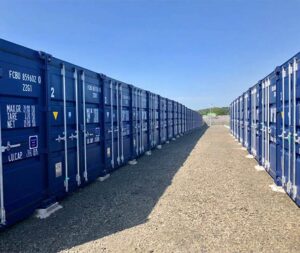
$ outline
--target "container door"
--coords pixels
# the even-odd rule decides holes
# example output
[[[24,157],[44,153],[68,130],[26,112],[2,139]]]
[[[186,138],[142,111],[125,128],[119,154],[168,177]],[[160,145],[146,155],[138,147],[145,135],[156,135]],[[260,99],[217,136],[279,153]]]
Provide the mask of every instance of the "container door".
[[[278,126],[280,129],[280,133],[278,137],[279,147],[280,145],[279,152],[280,161],[279,165],[281,170],[282,177],[279,182],[281,185],[286,186],[287,181],[288,177],[288,171],[290,167],[290,138],[289,138],[291,134],[289,129],[290,123],[290,119],[289,114],[291,111],[291,93],[290,95],[293,68],[289,65],[282,67],[281,74],[281,93],[279,109],[281,114],[278,121]]]
[[[244,134],[243,132],[244,138],[244,145],[247,149],[249,144],[248,139],[248,124],[249,126],[248,121],[248,102],[249,98],[248,97],[248,93],[247,93],[243,95],[244,101],[243,100],[244,105],[244,116],[243,114],[244,120]]]
[[[262,164],[262,128],[263,124],[262,117],[262,92],[261,83],[260,83],[256,85],[257,89],[256,98],[257,110],[256,117],[257,115],[257,124],[256,141],[256,148],[257,156],[256,156],[259,163]]]
[[[182,105],[181,104],[177,104],[179,105],[178,116],[178,129],[179,127],[178,131],[181,136],[182,133],[182,113],[181,115]]]
[[[186,133],[186,108],[187,107],[183,106],[183,133]]]
[[[235,137],[236,122],[235,118],[236,120],[235,106],[235,102],[234,100],[232,104],[232,108],[233,118],[232,116],[233,124],[232,122],[233,126],[233,134]]]
[[[274,177],[276,169],[276,110],[276,80],[270,76],[262,82],[262,121],[263,125],[262,130],[262,163],[268,172]]]
[[[0,59],[7,59],[4,61],[0,60],[0,226],[12,224],[30,214],[37,207],[44,196],[46,189],[46,170],[43,153],[45,146],[42,123],[44,119],[42,114],[44,93],[44,80],[41,66],[38,58],[25,58],[0,51]]]
[[[244,104],[243,97],[240,97],[239,102],[240,100],[240,143],[243,144],[244,142]]]
[[[80,122],[76,117],[76,130],[69,135],[69,139],[76,142],[76,156],[78,160],[80,160],[77,154],[81,154],[81,163],[82,171],[81,176],[84,180],[86,182],[90,181],[100,176],[105,174],[103,156],[103,150],[104,142],[101,136],[103,125],[102,121],[101,121],[103,113],[102,88],[102,82],[96,73],[88,72],[81,72],[81,79],[82,83],[80,88],[81,92],[80,103],[76,102],[76,116],[82,111],[82,118],[79,118]],[[80,134],[81,140],[79,143],[76,137],[78,132]],[[82,109],[77,107],[82,104]],[[75,92],[75,101],[77,101]],[[79,144],[83,142],[83,146]]]
[[[134,130],[133,137],[134,135],[133,144],[135,153],[134,157],[140,156],[141,154],[145,152],[146,148],[148,145],[148,130],[147,117],[148,119],[147,110],[147,96],[146,92],[136,88],[132,88],[133,96],[133,120]]]
[[[181,133],[181,117],[180,119],[181,115],[181,107],[179,106],[181,106],[178,102],[177,104],[178,108],[177,113],[177,119],[178,131],[178,135],[182,134]]]
[[[268,119],[269,105],[268,100],[269,88],[268,81],[264,80],[266,81],[262,81],[262,128],[261,133],[262,131],[262,164],[265,168],[269,168],[269,158],[268,154],[269,144],[268,138],[269,134],[268,135],[269,123]]]
[[[235,103],[235,116],[236,114],[235,121],[235,126],[236,124],[235,131],[235,136],[238,141],[239,137],[239,111],[238,100],[236,100]]]
[[[159,116],[160,112],[159,107],[159,97],[158,95],[154,95],[154,132],[153,147],[155,147],[159,144],[160,140],[159,141],[160,131]]]
[[[154,98],[154,94],[148,92],[148,114],[149,136],[149,140],[148,138],[149,144],[149,150],[153,148],[154,147],[155,125],[155,107],[154,102],[155,102]]]
[[[48,72],[49,74],[49,79],[48,94],[50,94],[49,98],[49,124],[48,128],[49,158],[49,188],[51,193],[57,196],[63,195],[68,192],[73,190],[81,184],[80,165],[79,156],[80,156],[78,131],[79,127],[79,116],[78,73],[75,69],[70,66],[66,66],[53,61],[53,65],[49,66]]]
[[[282,130],[279,136],[281,139],[280,151],[281,157],[281,182],[289,195],[299,204],[299,195],[300,173],[299,174],[300,166],[300,115],[300,97],[299,74],[299,60],[295,58],[284,66],[281,73],[282,91],[282,97],[286,99],[281,99],[282,117]]]
[[[240,126],[241,128],[240,119],[240,102],[239,97],[236,102],[237,103],[236,107],[237,105],[237,140],[240,141]]]
[[[172,139],[173,135],[173,120],[172,109],[173,111],[172,106],[172,101],[171,101],[167,99],[167,114],[168,120],[167,118],[168,122],[168,138],[169,140]]]
[[[140,119],[141,125],[140,123],[141,131],[141,153],[144,153],[149,145],[151,143],[148,143],[149,138],[148,137],[149,133],[148,118],[147,110],[148,112],[147,93],[147,92],[143,90],[139,90],[140,98]]]
[[[120,89],[120,114],[121,112],[120,121],[120,130],[121,128],[120,135],[121,144],[120,142],[121,150],[121,155],[120,159],[122,164],[130,160],[132,155],[131,148],[131,141],[132,137],[131,126],[131,116],[130,118],[131,110],[131,104],[130,89],[128,85],[123,84],[119,87]]]
[[[173,106],[174,105],[173,117],[174,133],[174,137],[177,137],[178,135],[178,106],[177,102],[174,102]]]
[[[257,148],[256,144],[257,138],[256,139],[257,127],[257,117],[257,89],[256,87],[252,89],[251,90],[251,128],[251,152],[256,158],[257,154]]]
[[[273,73],[268,79],[268,101],[269,105],[268,118],[268,135],[269,147],[268,149],[269,173],[276,181],[277,173],[277,155],[276,157],[277,149],[277,126],[276,128],[277,116],[277,76]]]
[[[231,102],[230,107],[230,131],[232,135],[233,133],[233,105]]]
[[[140,113],[139,112],[139,96],[138,91],[136,88],[132,88],[132,97],[133,121],[132,119],[133,127],[133,151],[134,155],[132,156],[136,157],[139,156],[140,152],[140,147],[139,142],[140,144],[140,139],[139,134],[140,136],[139,117]]]
[[[104,111],[105,125],[105,154],[106,166],[108,170],[112,170],[116,168],[125,162],[131,155],[131,151],[130,136],[131,132],[129,109],[130,111],[130,100],[129,87],[113,80],[106,79],[104,83],[104,101],[105,107]],[[129,150],[124,150],[127,145]]]
[[[162,143],[166,142],[167,138],[167,124],[166,113],[167,115],[166,108],[166,100],[162,98],[160,98],[160,128],[161,126],[160,133],[160,142]]]

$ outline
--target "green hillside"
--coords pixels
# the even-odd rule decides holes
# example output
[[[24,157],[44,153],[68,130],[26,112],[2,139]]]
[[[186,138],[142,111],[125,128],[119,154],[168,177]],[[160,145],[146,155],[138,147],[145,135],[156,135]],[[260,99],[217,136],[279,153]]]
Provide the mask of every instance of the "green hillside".
[[[217,115],[228,115],[229,113],[229,108],[227,107],[213,107],[211,110],[211,112],[216,114]],[[207,115],[205,114],[210,113],[210,108],[206,108],[208,109],[200,109],[199,112],[201,115]]]

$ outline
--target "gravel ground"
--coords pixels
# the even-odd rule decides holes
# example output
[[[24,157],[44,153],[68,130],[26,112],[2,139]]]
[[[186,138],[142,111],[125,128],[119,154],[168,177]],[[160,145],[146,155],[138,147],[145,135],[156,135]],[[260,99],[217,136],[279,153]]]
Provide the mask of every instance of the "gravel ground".
[[[203,116],[203,120],[208,124],[206,125],[210,125],[211,122],[211,125],[229,125],[230,120],[230,116],[228,115],[218,115],[220,116],[212,117],[211,120],[209,116]]]
[[[255,160],[244,158],[247,154],[229,134],[225,126],[213,126],[203,134],[198,130],[164,146],[161,151],[154,151],[151,157],[145,156],[138,160],[138,165],[124,167],[112,175],[110,179],[102,183],[96,182],[78,192],[61,203],[65,207],[46,220],[28,219],[0,234],[0,252],[7,252],[169,252],[300,252],[300,210],[286,194],[273,192],[269,186],[273,182],[266,172],[259,172],[254,169]]]

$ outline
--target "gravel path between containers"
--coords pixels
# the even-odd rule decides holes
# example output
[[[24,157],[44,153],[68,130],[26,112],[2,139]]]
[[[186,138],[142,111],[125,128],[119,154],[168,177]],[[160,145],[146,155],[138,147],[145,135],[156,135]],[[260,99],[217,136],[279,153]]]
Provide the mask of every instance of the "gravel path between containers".
[[[161,151],[157,150],[150,156],[141,157],[137,166],[126,166],[115,173],[106,182],[96,182],[72,195],[61,203],[65,207],[46,220],[38,220],[33,217],[16,225],[0,234],[0,252],[55,252],[59,251],[72,252],[267,252],[300,252],[300,210],[289,198],[286,194],[273,192],[269,186],[273,182],[266,172],[259,172],[254,169],[255,160],[244,158],[247,154],[228,132],[224,126],[213,126],[207,130],[202,137],[200,131],[194,132],[164,146]]]

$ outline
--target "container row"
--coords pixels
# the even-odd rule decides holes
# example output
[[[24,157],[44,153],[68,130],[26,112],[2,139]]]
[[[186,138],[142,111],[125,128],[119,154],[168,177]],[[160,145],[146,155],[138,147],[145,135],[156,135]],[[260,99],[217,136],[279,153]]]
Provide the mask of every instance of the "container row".
[[[278,186],[282,186],[290,197],[296,202],[299,207],[300,203],[300,91],[299,60],[300,54],[297,54],[282,65],[276,67],[274,71],[261,80],[232,102],[230,106],[231,118],[231,132],[248,150],[272,177]]]
[[[0,162],[0,223],[2,227],[13,224],[33,213],[34,209],[48,210],[55,203],[68,194],[100,177],[104,178],[119,167],[128,163],[135,164],[138,157],[146,153],[150,156],[152,148],[160,148],[164,144],[202,125],[202,118],[200,114],[177,102],[112,78],[89,70],[56,58],[46,53],[29,49],[0,39],[0,145],[1,149]]]

